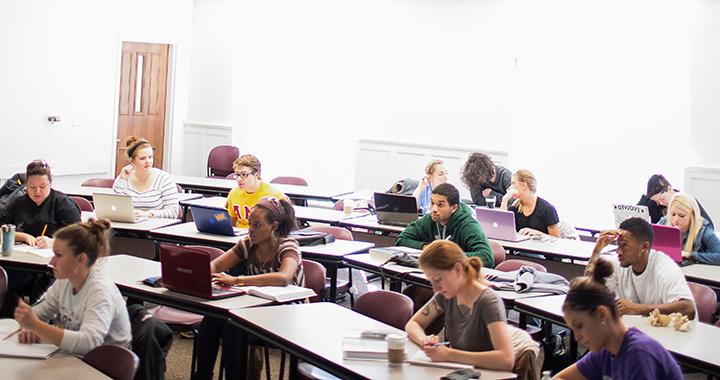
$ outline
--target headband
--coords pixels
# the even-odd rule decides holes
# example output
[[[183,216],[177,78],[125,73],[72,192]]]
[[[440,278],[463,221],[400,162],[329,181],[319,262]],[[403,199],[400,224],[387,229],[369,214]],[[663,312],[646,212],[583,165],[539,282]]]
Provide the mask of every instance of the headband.
[[[268,209],[272,215],[273,220],[280,221],[283,213],[280,203],[277,198],[273,197],[263,197],[258,203]]]
[[[141,145],[145,144],[149,144],[148,140],[142,139],[131,146],[128,150],[128,157],[131,158],[132,158],[135,152]]]

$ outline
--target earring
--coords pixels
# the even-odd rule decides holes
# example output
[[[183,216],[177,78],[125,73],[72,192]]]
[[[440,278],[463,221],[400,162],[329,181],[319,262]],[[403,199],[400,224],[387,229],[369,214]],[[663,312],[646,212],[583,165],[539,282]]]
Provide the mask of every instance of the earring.
[[[604,325],[605,325],[605,320],[601,320],[601,324]]]

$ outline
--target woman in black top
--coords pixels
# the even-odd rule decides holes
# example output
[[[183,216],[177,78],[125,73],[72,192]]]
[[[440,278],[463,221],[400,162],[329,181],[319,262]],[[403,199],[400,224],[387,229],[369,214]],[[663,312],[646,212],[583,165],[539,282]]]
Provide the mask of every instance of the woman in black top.
[[[529,170],[517,170],[512,177],[512,184],[503,198],[501,204],[501,208],[505,210],[513,211],[515,215],[516,228],[520,234],[535,236],[540,236],[544,234],[560,237],[559,219],[556,210],[550,203],[536,195],[537,183],[534,175]]]
[[[51,188],[52,177],[49,165],[44,160],[36,160],[28,164],[26,172],[26,188],[8,201],[7,205],[0,212],[0,224],[14,224],[16,228],[15,241],[43,248],[52,246],[52,241],[49,237],[53,235],[58,229],[80,221],[80,209],[68,196]]]

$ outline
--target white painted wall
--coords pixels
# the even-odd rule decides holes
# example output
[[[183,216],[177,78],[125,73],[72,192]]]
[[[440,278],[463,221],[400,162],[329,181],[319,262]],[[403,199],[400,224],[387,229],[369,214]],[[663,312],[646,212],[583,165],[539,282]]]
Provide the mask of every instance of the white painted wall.
[[[0,178],[22,170],[31,159],[43,158],[50,162],[57,174],[72,174],[93,173],[108,175],[114,158],[114,144],[121,40],[175,44],[173,68],[175,77],[173,91],[175,102],[167,116],[175,130],[182,131],[182,124],[186,118],[192,11],[192,0],[152,0],[103,1],[79,0],[68,2],[33,0],[9,0],[0,2],[0,84],[0,127],[3,137],[0,141]],[[182,133],[173,133],[170,139],[172,153],[178,156],[172,163],[181,166],[182,148]],[[48,115],[59,115],[62,122],[53,126],[47,120]]]

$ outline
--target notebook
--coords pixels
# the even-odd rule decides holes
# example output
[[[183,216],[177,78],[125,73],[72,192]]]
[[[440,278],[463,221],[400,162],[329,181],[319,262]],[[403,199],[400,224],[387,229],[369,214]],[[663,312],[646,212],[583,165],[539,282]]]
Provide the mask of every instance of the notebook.
[[[160,244],[160,258],[162,278],[162,283],[165,288],[178,292],[208,299],[220,299],[245,294],[245,290],[238,287],[226,286],[212,284],[211,277],[211,257],[208,253],[200,249],[169,244]]]
[[[311,289],[293,285],[281,286],[246,286],[238,287],[248,294],[282,303],[291,301],[300,300],[314,296],[317,294]]]
[[[387,360],[388,356],[388,344],[385,340],[373,339],[365,339],[354,337],[344,337],[342,341],[343,359],[366,359]]]
[[[629,218],[635,217],[639,217],[649,222],[651,221],[648,208],[647,206],[637,205],[633,205],[613,204],[613,211],[615,226],[617,229],[623,221]]]
[[[247,234],[247,229],[242,229],[233,227],[231,218],[227,210],[223,208],[217,208],[208,206],[192,205],[190,207],[193,219],[197,229],[201,232],[229,236],[237,236]]]
[[[46,258],[50,258],[54,256],[54,251],[50,248],[39,248],[33,247],[23,244],[19,245],[16,245],[14,248],[15,251],[24,252],[38,256]]]
[[[11,338],[9,339],[0,341],[0,357],[30,358],[35,359],[47,359],[60,348],[52,344],[21,344],[15,339]]]
[[[375,192],[374,199],[378,223],[382,224],[400,226],[406,226],[418,219],[418,213],[417,200],[412,196]]]
[[[132,223],[137,223],[148,219],[146,217],[136,217],[134,213],[134,209],[131,196],[121,194],[93,193],[93,201],[95,209],[95,214],[98,219],[109,219],[110,221]]]
[[[456,363],[450,362],[433,362],[425,353],[421,348],[415,352],[415,354],[406,361],[413,365],[427,366],[440,368],[453,369],[470,369],[475,368],[471,365],[467,364]]]
[[[516,242],[527,240],[531,238],[530,236],[521,235],[516,232],[515,217],[513,212],[499,209],[491,209],[483,207],[479,207],[475,209],[477,219],[483,230],[486,234],[488,238],[492,239]]]
[[[13,319],[9,318],[0,319],[0,341],[5,339],[19,330],[20,326],[18,322]]]
[[[654,234],[653,242],[651,248],[657,251],[663,252],[677,263],[682,263],[682,239],[680,231],[678,228],[670,226],[653,224],[652,226]]]

